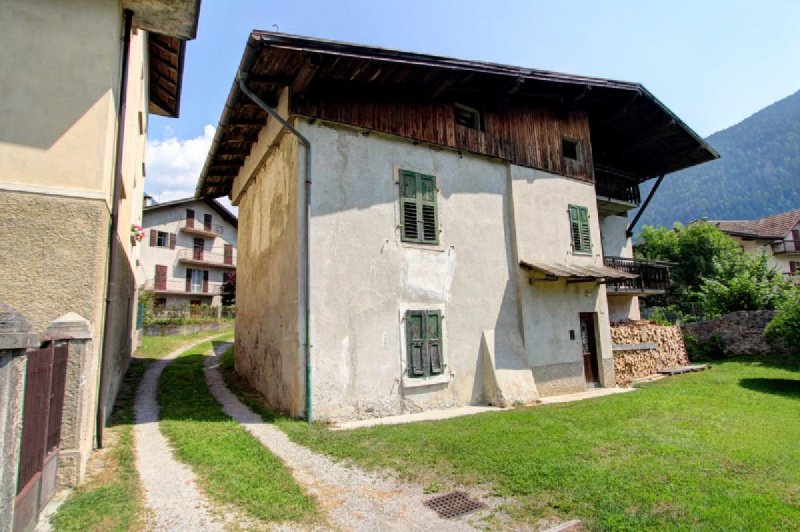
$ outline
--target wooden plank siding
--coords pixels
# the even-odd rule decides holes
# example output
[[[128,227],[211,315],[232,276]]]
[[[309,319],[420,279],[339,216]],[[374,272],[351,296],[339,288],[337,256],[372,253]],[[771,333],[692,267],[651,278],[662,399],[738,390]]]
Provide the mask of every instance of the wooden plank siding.
[[[535,168],[589,182],[594,182],[594,173],[588,115],[583,110],[561,113],[554,109],[529,105],[515,105],[503,110],[482,110],[484,127],[482,131],[456,123],[453,102],[433,102],[423,103],[314,100],[307,98],[300,102],[295,102],[293,112],[297,114],[389,134],[468,152],[502,159],[521,166]],[[577,161],[563,158],[561,142],[564,137],[581,141],[581,159]]]

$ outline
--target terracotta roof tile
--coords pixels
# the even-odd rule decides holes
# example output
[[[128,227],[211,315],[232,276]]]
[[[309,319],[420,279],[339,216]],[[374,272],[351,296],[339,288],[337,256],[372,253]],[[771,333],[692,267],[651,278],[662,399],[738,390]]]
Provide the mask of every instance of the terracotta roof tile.
[[[716,225],[723,232],[736,235],[762,239],[783,239],[800,221],[800,208],[790,211],[754,220],[709,220],[709,223]]]

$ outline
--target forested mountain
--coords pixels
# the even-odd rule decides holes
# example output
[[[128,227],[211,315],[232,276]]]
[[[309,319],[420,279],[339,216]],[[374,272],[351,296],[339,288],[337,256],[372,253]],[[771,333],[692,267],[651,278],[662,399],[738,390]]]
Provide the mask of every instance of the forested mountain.
[[[800,208],[800,91],[759,111],[736,125],[713,134],[706,139],[721,155],[721,159],[669,175],[664,180],[637,226],[639,231],[643,225],[664,225],[670,227],[676,220],[684,223],[703,217],[711,219],[753,219],[793,209]],[[645,198],[655,179],[642,186],[642,198]]]

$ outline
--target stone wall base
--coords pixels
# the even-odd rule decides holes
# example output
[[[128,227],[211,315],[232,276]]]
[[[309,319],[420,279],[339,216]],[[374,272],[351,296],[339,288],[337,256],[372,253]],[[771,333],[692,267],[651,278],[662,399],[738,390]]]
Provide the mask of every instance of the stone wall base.
[[[724,355],[731,356],[753,354],[767,354],[774,350],[765,340],[763,334],[765,327],[774,316],[776,311],[766,310],[757,311],[738,311],[730,313],[715,319],[699,322],[684,324],[682,328],[685,334],[693,336],[701,343],[707,342],[715,333],[721,338],[724,344]]]

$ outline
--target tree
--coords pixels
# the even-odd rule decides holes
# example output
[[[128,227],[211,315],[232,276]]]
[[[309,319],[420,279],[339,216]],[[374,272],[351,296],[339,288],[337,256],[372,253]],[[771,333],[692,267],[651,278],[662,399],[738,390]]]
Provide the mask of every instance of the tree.
[[[675,306],[681,313],[693,315],[700,309],[705,317],[711,317],[738,310],[774,309],[784,297],[790,285],[784,277],[769,265],[766,255],[756,257],[748,254],[730,237],[711,224],[702,221],[685,226],[677,222],[672,230],[662,227],[645,226],[636,247],[637,256],[644,259],[669,261],[676,264],[670,270],[672,285],[666,297],[650,299],[658,306]]]
[[[233,273],[226,274],[221,287],[222,305],[225,306],[231,306],[236,304],[236,272],[231,272]]]
[[[765,252],[756,257],[740,251],[740,253],[716,258],[712,275],[704,279],[698,291],[697,296],[706,317],[713,317],[739,310],[768,310],[775,309],[777,305],[785,299],[792,285],[782,274],[770,266]]]

